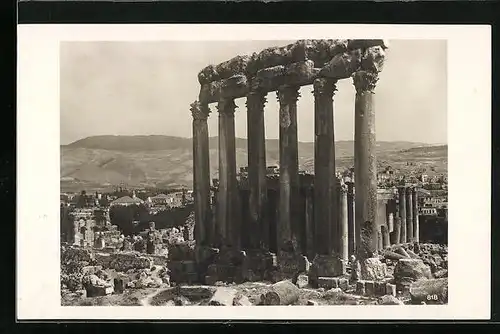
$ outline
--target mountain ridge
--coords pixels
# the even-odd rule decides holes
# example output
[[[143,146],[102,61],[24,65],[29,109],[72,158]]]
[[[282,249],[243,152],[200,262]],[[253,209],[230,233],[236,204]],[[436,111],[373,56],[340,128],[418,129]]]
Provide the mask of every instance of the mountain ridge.
[[[132,187],[148,187],[167,188],[181,186],[192,186],[192,138],[170,136],[154,135],[152,136],[94,136],[81,139],[66,145],[61,145],[60,154],[61,161],[60,178],[62,191],[100,190],[122,184]],[[379,168],[389,165],[395,168],[407,169],[408,162],[416,163],[420,169],[433,169],[437,172],[445,172],[447,163],[447,145],[437,145],[407,142],[382,142],[377,142],[377,163]],[[337,141],[335,145],[336,149],[336,168],[348,168],[353,166],[354,141]],[[314,172],[314,142],[299,142],[299,164],[302,170]],[[211,177],[217,177],[218,163],[218,137],[210,137],[209,149],[210,169]],[[268,165],[277,164],[279,160],[279,141],[275,139],[266,139],[266,159]],[[236,138],[236,158],[238,167],[247,166],[247,139]]]
[[[162,135],[99,135],[86,137],[60,146],[68,148],[93,148],[109,150],[122,150],[126,151],[137,150],[158,150],[185,147],[191,147],[192,143],[192,137],[185,137]],[[408,145],[412,147],[431,146],[437,146],[442,144],[434,144],[406,141],[377,141],[378,144]],[[247,138],[236,137],[235,139],[237,148],[246,147]],[[279,139],[270,138],[266,140],[266,144],[279,145]],[[209,137],[210,147],[217,144],[218,136]],[[299,141],[299,145],[314,145],[314,142],[303,141]],[[354,143],[354,140],[340,140],[335,143]]]

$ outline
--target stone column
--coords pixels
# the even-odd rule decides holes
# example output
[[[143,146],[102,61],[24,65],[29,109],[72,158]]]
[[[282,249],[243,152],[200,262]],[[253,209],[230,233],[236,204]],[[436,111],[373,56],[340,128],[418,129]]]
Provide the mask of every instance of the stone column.
[[[391,201],[390,199],[386,205],[386,225],[389,233],[393,231],[393,219],[392,206],[393,208],[392,199]]]
[[[395,245],[396,245],[400,244],[401,236],[401,218],[398,216],[397,215],[394,221],[394,229],[392,233],[391,231],[391,243]]]
[[[349,255],[353,255],[355,252],[356,243],[355,224],[354,214],[355,210],[354,203],[354,182],[348,182],[347,185],[348,189],[347,194],[348,219],[348,249]]]
[[[195,224],[195,238],[197,245],[210,245],[213,241],[213,229],[211,216],[210,195],[210,176],[209,153],[209,140],[207,120],[209,113],[208,105],[202,105],[197,101],[190,105],[193,119],[193,186],[194,202]]]
[[[377,212],[377,182],[376,159],[375,112],[373,105],[374,90],[378,79],[378,74],[366,71],[359,71],[353,74],[353,82],[356,90],[355,107],[355,144],[354,157],[355,163],[356,213],[356,223],[366,227],[371,226],[367,230],[361,232],[361,240],[357,247],[358,258],[361,259],[372,257],[378,245],[378,239],[377,232],[379,229],[376,222]]]
[[[413,208],[412,210],[413,214],[413,237],[415,242],[419,242],[419,216],[418,195],[418,191],[416,187],[414,187],[413,190],[413,194],[412,198]]]
[[[387,226],[383,225],[381,226],[382,242],[382,247],[384,248],[388,248],[390,245],[390,239],[389,230]]]
[[[266,173],[266,159],[264,105],[266,101],[265,97],[265,93],[254,91],[247,95],[247,125],[248,147],[248,176],[250,192],[249,202],[250,222],[250,241],[251,247],[255,249],[259,248],[269,250],[269,223],[267,219],[267,196]]]
[[[305,189],[306,194],[305,203],[305,219],[306,247],[307,249],[306,254],[309,259],[313,259],[315,254],[314,235],[315,237],[314,230],[314,215],[313,196],[311,187]]]
[[[219,122],[219,186],[217,214],[218,212],[217,227],[219,245],[239,248],[241,238],[240,234],[239,203],[239,197],[237,183],[235,147],[235,137],[234,114],[236,106],[233,99],[223,99],[218,102]]]
[[[406,187],[400,187],[398,191],[399,191],[399,215],[401,224],[400,229],[401,232],[400,237],[400,243],[406,243],[407,241],[407,225],[406,220],[407,216],[406,211]]]
[[[280,120],[279,143],[280,154],[279,179],[279,216],[277,230],[278,244],[278,251],[293,252],[298,252],[299,248],[299,242],[298,238],[299,234],[297,221],[299,217],[295,214],[298,207],[299,187],[298,164],[297,112],[297,100],[299,96],[298,87],[285,85],[278,89],[277,95],[280,106],[279,116]]]
[[[413,234],[413,208],[412,191],[412,187],[408,187],[406,190],[406,204],[407,224],[407,242],[413,242],[414,239]]]
[[[333,107],[333,95],[336,88],[334,80],[321,78],[314,81],[314,92],[315,100],[314,104],[315,118],[315,149],[314,164],[315,218],[316,244],[318,254],[324,255],[333,254],[340,256],[341,250],[341,239],[339,234],[338,221],[338,214],[333,203],[338,203],[336,191],[335,162],[334,124]]]
[[[341,186],[340,189],[340,233],[341,239],[340,237],[341,246],[340,244],[341,255],[341,259],[347,263],[349,259],[348,236],[348,217],[347,192],[348,190],[346,186]]]

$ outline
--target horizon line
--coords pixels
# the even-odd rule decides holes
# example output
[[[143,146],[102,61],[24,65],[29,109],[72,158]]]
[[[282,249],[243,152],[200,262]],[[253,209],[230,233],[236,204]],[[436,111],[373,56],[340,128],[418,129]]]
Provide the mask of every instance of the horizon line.
[[[121,135],[105,134],[103,135],[92,135],[80,138],[64,144],[60,142],[60,146],[67,146],[75,143],[82,140],[94,137],[170,137],[184,139],[191,139],[194,137],[177,136],[173,135],[159,134],[149,134]],[[436,146],[448,145],[448,142],[428,142],[405,140],[376,140],[376,142],[400,142],[415,143]],[[334,140],[334,142],[347,142],[349,141],[354,142],[354,139],[343,139],[341,140]],[[314,141],[298,141],[298,143],[314,143]],[[239,139],[248,140],[248,137],[235,137],[235,139]],[[279,138],[265,138],[265,140],[279,140]],[[218,138],[218,136],[209,136],[209,138]]]

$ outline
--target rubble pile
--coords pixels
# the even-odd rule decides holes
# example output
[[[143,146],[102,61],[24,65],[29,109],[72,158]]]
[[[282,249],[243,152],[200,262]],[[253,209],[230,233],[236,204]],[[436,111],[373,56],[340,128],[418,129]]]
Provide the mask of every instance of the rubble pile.
[[[169,271],[165,266],[155,265],[152,258],[136,252],[124,252],[110,253],[100,252],[94,253],[90,250],[77,247],[61,247],[61,291],[62,295],[79,293],[81,296],[92,297],[104,296],[112,294],[121,294],[127,289],[156,288],[170,286],[170,280]]]

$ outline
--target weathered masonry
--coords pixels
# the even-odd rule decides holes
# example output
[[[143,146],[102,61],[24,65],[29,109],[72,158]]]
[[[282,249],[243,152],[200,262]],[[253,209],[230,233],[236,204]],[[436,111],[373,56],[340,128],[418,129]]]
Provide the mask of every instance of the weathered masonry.
[[[289,263],[300,263],[304,255],[314,256],[313,266],[320,276],[336,276],[345,273],[345,263],[350,253],[355,253],[360,261],[371,257],[385,243],[390,243],[390,233],[394,233],[394,223],[382,229],[378,209],[375,145],[375,110],[373,104],[374,91],[382,69],[388,44],[385,40],[301,40],[283,47],[269,48],[249,56],[239,56],[215,66],[207,66],[197,76],[201,87],[199,97],[191,106],[193,125],[194,185],[195,211],[195,238],[200,249],[204,249],[199,261],[206,263],[205,257],[221,258],[223,249],[241,255],[243,230],[247,238],[244,255],[257,251],[270,251],[270,245],[276,245],[274,262],[281,268],[293,266]],[[338,80],[352,78],[355,89],[355,184],[339,184],[335,174],[334,97]],[[301,189],[298,164],[297,105],[300,86],[313,85],[315,130],[315,153],[313,190]],[[269,92],[275,92],[279,105],[279,150],[280,157],[275,234],[270,235],[269,199],[266,172],[264,105]],[[236,106],[234,100],[245,96],[247,101],[248,151],[248,203],[242,203],[237,177],[236,164],[234,115]],[[208,134],[207,120],[211,103],[216,103],[219,117],[219,181],[215,211],[211,206]],[[305,216],[299,213],[301,193],[305,196],[305,206],[311,214]],[[383,224],[396,214],[396,204],[393,212],[383,211]],[[242,216],[242,209],[245,204],[248,208],[249,221]],[[413,207],[410,193],[408,210],[401,208],[411,214]],[[304,244],[314,244],[313,255]]]

